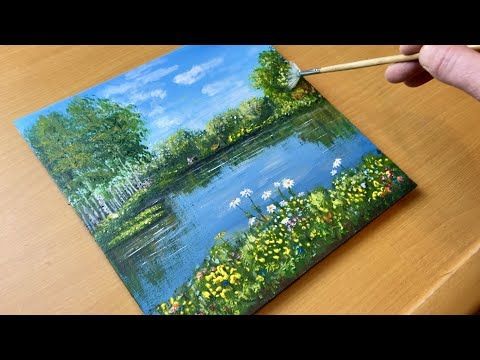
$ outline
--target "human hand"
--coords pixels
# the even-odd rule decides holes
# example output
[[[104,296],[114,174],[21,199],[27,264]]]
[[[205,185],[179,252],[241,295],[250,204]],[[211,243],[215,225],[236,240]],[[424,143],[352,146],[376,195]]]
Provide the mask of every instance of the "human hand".
[[[409,87],[417,87],[435,78],[445,83],[456,87],[466,92],[480,101],[480,53],[465,46],[447,45],[400,45],[400,52],[405,55],[410,55],[419,52],[419,62],[415,61],[392,64],[386,69],[385,76],[388,81],[392,83],[398,83],[402,82]]]

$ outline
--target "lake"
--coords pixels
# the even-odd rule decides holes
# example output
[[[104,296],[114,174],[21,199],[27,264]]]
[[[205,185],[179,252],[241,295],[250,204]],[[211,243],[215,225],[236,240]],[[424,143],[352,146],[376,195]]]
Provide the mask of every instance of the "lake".
[[[287,178],[294,179],[296,192],[309,191],[319,186],[330,187],[333,178],[330,173],[334,159],[341,158],[343,168],[355,167],[366,154],[378,152],[377,148],[348,121],[331,107],[325,106],[295,117],[283,120],[246,140],[227,149],[216,156],[193,166],[190,171],[179,178],[175,187],[157,196],[171,208],[171,215],[152,224],[140,234],[108,251],[107,255],[143,311],[148,314],[152,313],[158,304],[169,299],[177,288],[194,276],[195,270],[207,256],[217,234],[224,231],[228,234],[248,228],[248,221],[242,210],[229,208],[230,200],[240,196],[239,192],[245,188],[253,190],[252,199],[265,210],[272,200],[261,200],[262,191],[273,190],[273,182]],[[249,208],[247,199],[242,199],[242,206]]]

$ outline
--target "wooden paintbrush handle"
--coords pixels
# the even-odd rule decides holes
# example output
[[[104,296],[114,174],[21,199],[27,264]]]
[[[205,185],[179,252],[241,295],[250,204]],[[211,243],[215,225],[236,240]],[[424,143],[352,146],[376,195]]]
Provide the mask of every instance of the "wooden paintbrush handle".
[[[302,73],[302,75],[306,75],[339,71],[361,68],[368,67],[385,64],[389,64],[409,61],[418,60],[419,56],[419,53],[411,55],[398,55],[388,56],[376,58],[347,63],[327,66],[321,68],[308,70]],[[480,45],[466,45],[470,48],[476,50],[480,50]]]

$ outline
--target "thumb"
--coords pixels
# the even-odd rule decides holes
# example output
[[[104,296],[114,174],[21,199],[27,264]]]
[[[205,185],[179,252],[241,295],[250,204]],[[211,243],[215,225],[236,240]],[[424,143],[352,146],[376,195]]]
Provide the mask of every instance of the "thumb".
[[[434,77],[441,81],[465,91],[480,101],[480,54],[473,50],[465,46],[441,45],[424,45],[420,51],[419,61],[422,66],[426,70]]]

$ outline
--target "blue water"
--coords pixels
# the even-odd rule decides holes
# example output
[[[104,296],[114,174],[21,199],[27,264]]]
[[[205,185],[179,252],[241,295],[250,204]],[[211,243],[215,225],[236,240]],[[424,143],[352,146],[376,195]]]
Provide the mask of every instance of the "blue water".
[[[157,305],[171,297],[176,289],[191,278],[197,266],[203,262],[214,242],[215,235],[223,231],[230,233],[248,228],[247,219],[241,209],[229,209],[229,202],[240,195],[241,189],[248,188],[253,190],[252,199],[264,209],[272,200],[261,200],[261,193],[266,190],[274,190],[273,183],[289,177],[295,181],[294,192],[309,191],[319,186],[330,187],[333,176],[330,173],[334,158],[342,158],[342,168],[356,167],[364,155],[378,150],[366,137],[357,132],[344,137],[338,136],[329,147],[319,142],[307,142],[301,140],[299,134],[294,132],[285,139],[273,144],[264,144],[269,136],[274,138],[275,134],[267,132],[259,135],[248,144],[231,150],[220,159],[214,159],[201,166],[191,175],[202,179],[210,173],[216,173],[204,182],[204,186],[183,192],[181,186],[167,196],[167,200],[173,211],[172,216],[168,219],[152,225],[146,232],[111,250],[108,254],[129,289],[145,313],[151,313]],[[251,208],[247,199],[242,199],[242,205],[246,209]],[[234,161],[239,158],[244,160]]]

